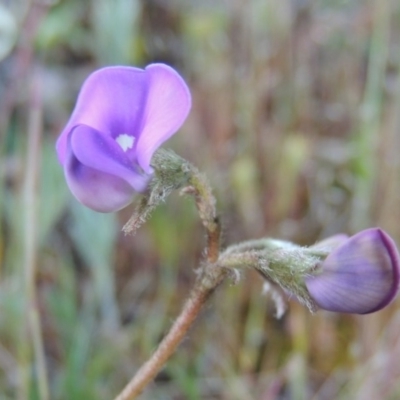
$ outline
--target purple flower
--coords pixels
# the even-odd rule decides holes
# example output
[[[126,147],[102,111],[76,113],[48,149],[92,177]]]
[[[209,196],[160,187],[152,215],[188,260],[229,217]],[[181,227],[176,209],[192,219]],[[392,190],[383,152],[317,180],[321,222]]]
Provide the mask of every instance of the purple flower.
[[[173,135],[180,127],[188,115],[191,105],[191,97],[186,84],[176,71],[164,64],[151,64],[144,70],[131,67],[108,67],[96,71],[87,78],[82,87],[74,110],[66,126],[59,137],[56,147],[59,159],[63,167],[67,183],[74,196],[83,204],[99,212],[111,212],[119,210],[129,204],[137,192],[144,192],[153,173],[150,163],[152,156],[159,146]]]
[[[399,285],[399,255],[394,242],[385,232],[378,228],[372,228],[360,232],[346,240],[342,237],[341,242],[327,257],[321,264],[315,275],[306,278],[306,286],[311,296],[320,308],[331,311],[362,314],[372,313],[383,308],[391,302],[397,293]]]

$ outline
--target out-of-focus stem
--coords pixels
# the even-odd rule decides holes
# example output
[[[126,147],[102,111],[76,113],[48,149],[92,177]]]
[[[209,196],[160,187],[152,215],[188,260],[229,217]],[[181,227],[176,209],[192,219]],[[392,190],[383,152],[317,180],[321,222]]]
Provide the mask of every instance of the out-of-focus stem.
[[[28,139],[24,188],[24,248],[25,260],[24,264],[25,280],[26,306],[26,323],[31,337],[37,371],[39,393],[41,400],[49,400],[48,384],[45,363],[40,316],[37,301],[36,284],[35,280],[36,276],[36,244],[37,224],[36,218],[37,212],[37,189],[39,169],[41,133],[42,129],[42,116],[40,94],[40,88],[37,81],[34,76],[32,86],[28,133]]]
[[[308,376],[307,365],[306,361],[308,352],[309,340],[307,333],[307,311],[302,305],[294,303],[293,306],[293,311],[291,308],[291,332],[293,351],[288,367],[288,381],[292,400],[305,400],[310,397],[307,388]]]
[[[353,231],[359,231],[371,225],[371,219],[373,192],[373,186],[376,182],[377,154],[377,149],[381,119],[384,88],[384,80],[388,54],[388,38],[390,25],[391,9],[390,4],[392,0],[375,0],[374,8],[375,12],[374,25],[371,39],[368,66],[367,80],[364,94],[360,109],[359,125],[358,132],[355,138],[356,152],[356,163],[358,176],[355,184],[351,223]]]

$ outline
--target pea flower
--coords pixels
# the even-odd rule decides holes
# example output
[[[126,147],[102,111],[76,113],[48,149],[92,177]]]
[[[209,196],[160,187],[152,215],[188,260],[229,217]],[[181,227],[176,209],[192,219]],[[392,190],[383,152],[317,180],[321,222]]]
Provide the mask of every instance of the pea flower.
[[[305,281],[308,291],[319,307],[326,310],[347,313],[367,314],[380,310],[389,304],[397,293],[399,286],[399,255],[394,242],[387,233],[378,228],[372,228],[360,232],[348,239],[343,235],[336,235],[331,243],[335,242],[335,247],[318,267],[315,275],[307,277]],[[324,248],[323,242],[315,248]],[[329,240],[324,243],[329,244]]]
[[[56,145],[59,160],[63,167],[67,183],[72,193],[81,203],[94,210],[101,212],[114,212],[128,205],[133,199],[136,193],[145,191],[154,171],[150,164],[152,156],[159,146],[172,136],[181,126],[188,115],[191,105],[191,98],[187,85],[176,71],[164,64],[152,64],[143,69],[120,66],[103,68],[92,73],[83,84],[74,110]]]

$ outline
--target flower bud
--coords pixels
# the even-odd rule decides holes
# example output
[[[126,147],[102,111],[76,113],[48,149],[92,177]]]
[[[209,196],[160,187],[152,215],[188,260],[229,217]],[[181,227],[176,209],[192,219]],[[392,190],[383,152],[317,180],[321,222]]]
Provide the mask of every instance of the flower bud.
[[[372,228],[360,232],[346,240],[341,236],[339,243],[327,257],[324,261],[320,262],[314,274],[305,278],[306,286],[311,296],[319,307],[326,310],[347,313],[367,314],[380,310],[389,304],[397,293],[399,285],[399,255],[395,244],[388,234],[378,228]]]

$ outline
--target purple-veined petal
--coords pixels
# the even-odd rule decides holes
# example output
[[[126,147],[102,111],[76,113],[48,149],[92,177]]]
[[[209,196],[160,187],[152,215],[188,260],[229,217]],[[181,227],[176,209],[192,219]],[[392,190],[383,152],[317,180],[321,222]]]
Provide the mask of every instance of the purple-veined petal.
[[[73,128],[77,125],[87,125],[114,138],[121,134],[129,134],[136,137],[139,133],[142,127],[143,114],[145,109],[146,99],[149,83],[149,77],[144,70],[136,68],[116,66],[118,67],[108,67],[97,70],[88,77],[81,88],[75,108],[66,126],[58,139],[56,147],[60,163],[64,163],[67,147],[68,136]]]
[[[149,88],[144,116],[143,117],[142,130],[138,139],[136,150],[138,163],[147,172],[151,172],[150,161],[155,150],[175,133],[181,126],[189,113],[191,106],[191,98],[190,93],[183,79],[171,68],[162,64],[152,64],[145,69],[149,77]]]
[[[394,242],[385,232],[378,228],[370,228],[355,235],[331,252],[327,258],[323,261],[317,274],[306,278],[306,285],[309,292],[320,308],[331,311],[364,314],[377,311],[389,304],[397,293],[399,285],[399,255]]]
[[[141,174],[130,162],[128,158],[121,148],[113,139],[90,127],[83,125],[79,125],[70,133],[64,168],[66,179],[71,191],[81,203],[99,212],[111,212],[119,210],[130,203],[135,193],[145,190],[150,176]]]

